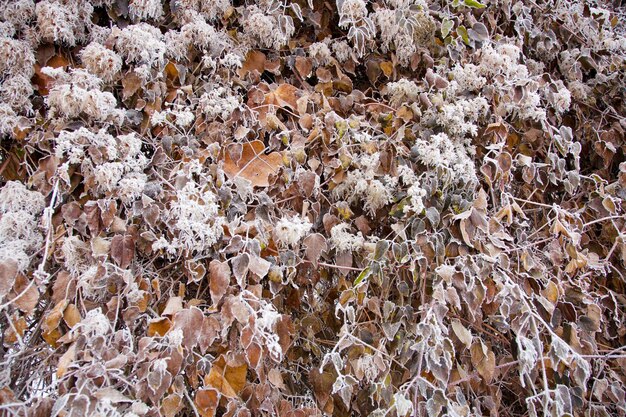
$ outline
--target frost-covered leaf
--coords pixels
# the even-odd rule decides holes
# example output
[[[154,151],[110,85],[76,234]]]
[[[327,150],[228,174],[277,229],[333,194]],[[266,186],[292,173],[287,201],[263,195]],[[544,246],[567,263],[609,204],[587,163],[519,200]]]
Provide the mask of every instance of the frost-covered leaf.
[[[111,258],[123,269],[128,268],[133,260],[135,252],[135,238],[131,235],[115,235],[111,242]]]
[[[248,180],[256,187],[265,187],[269,186],[269,179],[270,175],[276,175],[282,163],[282,156],[277,152],[273,152],[265,155],[265,145],[260,141],[256,140],[242,145],[242,151],[241,158],[235,162],[227,151],[224,158],[224,171],[229,178],[240,176]]]
[[[485,346],[482,341],[477,341],[472,344],[470,349],[472,366],[473,365],[483,379],[488,383],[491,381],[494,375],[496,365],[494,352]]]
[[[472,345],[472,335],[470,331],[464,326],[463,326],[459,320],[453,320],[451,324],[453,330],[455,334],[462,343],[469,349]]]
[[[217,305],[225,294],[230,283],[231,271],[227,262],[223,262],[213,259],[209,265],[209,282],[211,298],[214,305]]]
[[[444,18],[442,21],[441,26],[442,38],[446,38],[451,31],[454,26],[454,22],[448,18]]]

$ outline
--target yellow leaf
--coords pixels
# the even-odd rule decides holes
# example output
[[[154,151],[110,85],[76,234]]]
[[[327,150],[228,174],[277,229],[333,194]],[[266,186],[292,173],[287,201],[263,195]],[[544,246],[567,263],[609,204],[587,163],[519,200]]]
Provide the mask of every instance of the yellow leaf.
[[[379,64],[381,69],[386,77],[389,78],[393,73],[393,63],[389,61],[384,61]]]
[[[557,286],[553,281],[549,281],[546,287],[542,292],[542,295],[553,304],[556,304],[557,301],[559,296],[559,290]]]

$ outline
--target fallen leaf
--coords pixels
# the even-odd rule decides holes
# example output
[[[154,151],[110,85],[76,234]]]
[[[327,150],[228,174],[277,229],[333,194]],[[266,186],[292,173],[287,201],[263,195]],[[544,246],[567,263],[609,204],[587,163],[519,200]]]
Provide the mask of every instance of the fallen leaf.
[[[179,312],[183,310],[183,305],[182,303],[183,301],[181,297],[171,297],[168,301],[165,308],[162,313],[163,316],[172,316]]]
[[[148,324],[147,335],[151,337],[156,336],[164,336],[170,329],[173,323],[166,317],[159,318],[150,320]]]
[[[18,337],[23,337],[26,329],[28,328],[27,323],[24,317],[20,316],[11,318],[11,324],[5,327],[7,327],[4,333],[4,341],[5,345],[16,343],[18,341]]]
[[[494,375],[496,362],[494,353],[484,345],[482,341],[477,341],[470,348],[472,366],[474,366],[482,378],[488,383],[491,381]]]
[[[259,74],[264,72],[265,68],[266,58],[265,54],[257,50],[250,50],[247,54],[242,66],[238,71],[238,75],[243,78],[250,72],[255,70],[259,72]]]
[[[269,372],[268,375],[268,379],[272,385],[273,385],[277,388],[281,389],[285,389],[286,388],[280,371],[276,368],[272,368]]]
[[[183,333],[183,342],[184,347],[191,349],[195,347],[201,334],[203,323],[203,314],[200,309],[194,307],[177,312],[173,319],[173,329],[181,329]]]
[[[23,312],[29,315],[33,312],[39,300],[39,293],[34,282],[29,281],[27,277],[20,273],[16,277],[12,292],[11,292],[10,296],[12,304],[18,308]]]
[[[299,89],[287,83],[283,83],[276,88],[273,92],[276,104],[277,104],[281,107],[289,107],[296,112],[297,108],[297,102],[299,91]]]
[[[393,63],[389,61],[384,61],[379,64],[385,76],[388,78],[393,74]]]
[[[453,320],[451,324],[453,330],[458,339],[464,344],[465,344],[468,349],[471,347],[472,341],[472,337],[471,333],[468,329],[463,326],[459,320]]]
[[[249,261],[248,266],[249,270],[260,278],[265,277],[269,271],[271,264],[270,262],[258,256],[253,255],[249,257]]]
[[[17,262],[11,259],[4,259],[0,264],[0,299],[7,295],[12,288],[15,282],[17,276],[18,268]]]
[[[176,394],[171,394],[163,399],[161,406],[163,413],[164,417],[175,417],[182,409],[183,404],[181,395]]]
[[[113,237],[111,244],[111,258],[123,269],[127,269],[130,265],[134,257],[135,247],[135,238],[131,235],[117,235]]]
[[[57,366],[57,370],[56,375],[59,379],[63,377],[67,371],[70,365],[72,364],[76,357],[76,343],[73,343],[68,349],[60,358]]]
[[[269,186],[269,176],[272,174],[277,174],[279,169],[282,164],[282,155],[277,152],[273,152],[267,155],[264,154],[265,146],[262,141],[256,140],[242,145],[242,152],[241,157],[238,161],[234,161],[228,152],[224,152],[224,171],[228,178],[232,179],[238,176],[242,177],[250,181],[254,187],[265,187]]]
[[[211,298],[214,306],[218,304],[225,294],[230,283],[231,270],[227,262],[221,262],[218,260],[212,260],[209,265],[209,286]]]
[[[217,389],[210,388],[204,388],[200,389],[196,392],[195,401],[198,411],[202,417],[213,417],[219,404],[220,395]]]
[[[220,356],[213,364],[209,373],[205,379],[205,384],[215,389],[224,396],[232,398],[237,397],[244,387],[246,382],[247,366],[245,362],[239,365],[233,366],[228,366],[223,356]]]
[[[63,314],[63,318],[68,327],[72,328],[81,321],[81,316],[79,311],[75,304],[69,304],[65,309]]]
[[[318,233],[308,235],[308,236],[304,238],[303,243],[305,247],[305,255],[306,259],[313,263],[315,267],[322,253],[327,250],[327,242],[324,236]]]
[[[311,76],[312,72],[313,65],[311,59],[301,56],[297,56],[295,60],[295,67],[298,73],[301,77],[305,79]]]
[[[244,286],[246,277],[249,269],[250,257],[247,253],[244,253],[231,258],[232,270],[239,285],[242,289]]]

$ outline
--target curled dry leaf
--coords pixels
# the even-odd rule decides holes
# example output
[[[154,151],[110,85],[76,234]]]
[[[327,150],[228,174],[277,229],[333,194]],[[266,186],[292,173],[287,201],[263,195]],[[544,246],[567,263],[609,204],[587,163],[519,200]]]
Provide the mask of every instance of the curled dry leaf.
[[[453,330],[455,334],[462,343],[469,349],[472,344],[472,336],[470,331],[464,326],[463,326],[459,320],[453,320],[451,324]]]
[[[69,304],[65,309],[63,315],[63,319],[68,326],[68,327],[72,328],[81,321],[81,316],[79,311],[75,304]]]

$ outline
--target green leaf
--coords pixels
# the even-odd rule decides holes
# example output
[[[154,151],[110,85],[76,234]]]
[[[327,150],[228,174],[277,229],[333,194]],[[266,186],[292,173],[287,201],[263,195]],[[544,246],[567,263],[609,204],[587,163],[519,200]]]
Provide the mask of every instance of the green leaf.
[[[399,244],[395,243],[392,246],[392,252],[396,261],[396,262],[403,263],[407,262],[410,258],[408,251],[408,244],[405,242],[403,242]]]
[[[447,18],[444,18],[441,24],[441,28],[442,38],[444,38],[444,39],[448,36],[452,29],[454,25],[453,21]]]
[[[467,30],[465,26],[461,25],[457,28],[457,34],[460,35],[463,41],[467,46],[468,44],[469,46],[470,42]]]
[[[464,4],[469,7],[481,9],[486,7],[485,5],[475,0],[464,0]]]
[[[354,286],[356,286],[358,285],[367,278],[371,275],[372,271],[370,267],[366,267],[357,277],[354,282]]]
[[[374,255],[374,260],[377,261],[381,260],[386,254],[386,253],[390,246],[389,241],[385,240],[381,240],[376,243],[376,245]]]

